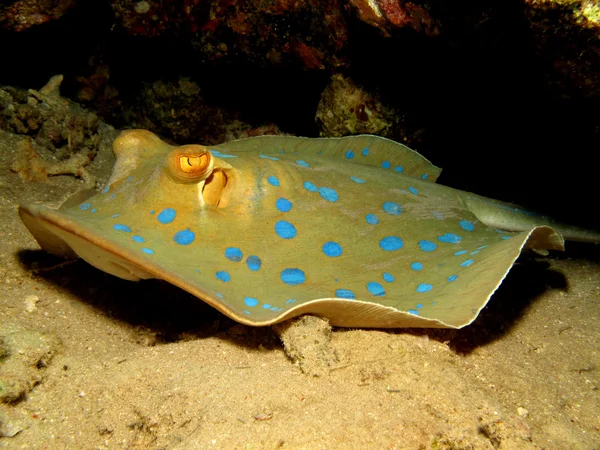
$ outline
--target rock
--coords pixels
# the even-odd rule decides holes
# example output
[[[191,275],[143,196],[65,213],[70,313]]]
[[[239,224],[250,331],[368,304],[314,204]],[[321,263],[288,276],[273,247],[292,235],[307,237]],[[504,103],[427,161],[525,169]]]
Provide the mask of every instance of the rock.
[[[339,361],[337,353],[331,345],[332,329],[327,319],[306,315],[273,326],[274,330],[278,333],[283,343],[286,355],[307,375],[322,376],[328,373]]]
[[[21,32],[42,24],[60,19],[64,14],[72,9],[76,5],[76,0],[35,1],[25,0],[19,0],[5,3],[11,3],[7,5],[0,5],[0,27],[12,31]]]
[[[388,135],[394,119],[394,111],[385,105],[373,94],[359,86],[350,79],[340,74],[331,77],[331,82],[323,92],[316,113],[316,121],[320,129],[321,136],[330,137],[338,137],[355,134],[376,134],[384,136]]]
[[[600,100],[600,94],[600,38],[600,6],[596,0],[525,0],[525,14],[531,31],[532,41],[541,60],[545,62],[545,82],[558,98],[578,99],[582,98]]]
[[[224,2],[220,1],[196,2],[186,1],[183,7],[178,2],[133,2],[125,0],[112,0],[112,6],[118,23],[128,34],[147,37],[166,36],[172,38],[186,40],[203,60],[221,60],[253,63],[262,67],[290,63],[299,63],[307,69],[319,69],[334,68],[346,63],[342,51],[347,42],[348,27],[344,13],[344,4],[338,0],[290,2],[247,2],[236,0]]]
[[[349,0],[358,16],[362,21],[378,28],[382,31],[385,36],[390,36],[394,31],[408,27],[413,29],[418,32],[427,34],[429,36],[437,36],[439,33],[438,25],[431,16],[426,5],[421,6],[412,2],[401,1],[377,0]]]

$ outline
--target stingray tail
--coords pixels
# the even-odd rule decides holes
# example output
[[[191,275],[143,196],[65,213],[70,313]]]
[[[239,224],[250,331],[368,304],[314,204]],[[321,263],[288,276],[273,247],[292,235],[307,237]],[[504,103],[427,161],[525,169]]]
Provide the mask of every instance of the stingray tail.
[[[557,221],[546,216],[535,212],[529,211],[517,205],[496,200],[461,191],[460,195],[465,205],[477,218],[490,227],[508,231],[525,231],[537,226],[547,226],[551,227],[557,231],[567,240],[592,243],[600,243],[600,231],[588,229],[567,224]]]

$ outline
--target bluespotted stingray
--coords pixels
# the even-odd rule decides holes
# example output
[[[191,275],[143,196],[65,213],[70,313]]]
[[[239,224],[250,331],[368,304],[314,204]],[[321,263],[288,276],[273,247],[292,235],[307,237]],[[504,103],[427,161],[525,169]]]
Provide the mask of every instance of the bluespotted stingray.
[[[408,147],[387,139],[370,135],[319,139],[295,137],[263,136],[235,141],[209,148],[199,145],[171,146],[146,130],[124,131],[112,145],[117,160],[111,177],[104,189],[85,198],[79,193],[56,209],[41,205],[20,206],[19,212],[23,221],[43,249],[63,257],[80,257],[103,271],[128,280],[159,278],[182,288],[240,323],[257,326],[270,325],[305,313],[327,317],[332,325],[347,327],[464,327],[473,321],[501,283],[524,248],[563,250],[563,238],[594,242],[600,241],[600,233],[563,225],[512,205],[434,183],[442,170]]]

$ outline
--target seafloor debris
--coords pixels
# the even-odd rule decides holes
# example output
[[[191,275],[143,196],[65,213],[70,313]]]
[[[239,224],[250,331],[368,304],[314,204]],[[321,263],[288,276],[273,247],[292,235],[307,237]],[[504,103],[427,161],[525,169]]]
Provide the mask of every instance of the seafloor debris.
[[[52,335],[30,330],[13,330],[6,327],[0,330],[0,404],[14,404],[24,399],[27,394],[38,384],[43,381],[45,369],[50,363],[60,346],[60,341]]]
[[[12,170],[16,171],[24,179],[42,179],[49,175],[72,174],[83,179],[87,187],[95,187],[95,179],[85,168],[93,159],[97,152],[101,138],[99,132],[99,121],[96,115],[65,99],[60,96],[59,88],[63,78],[61,74],[51,78],[47,84],[38,91],[32,89],[26,91],[10,87],[0,88],[0,128],[24,136],[22,143],[17,150]]]
[[[61,175],[74,175],[82,179],[87,188],[93,188],[96,183],[95,177],[87,171],[85,167],[90,164],[93,158],[93,154],[91,150],[85,148],[65,160],[59,161],[50,161],[43,158],[34,148],[30,138],[25,138],[19,145],[16,152],[14,161],[10,169],[18,173],[21,178],[27,181],[32,180],[40,181],[44,179],[48,176]]]

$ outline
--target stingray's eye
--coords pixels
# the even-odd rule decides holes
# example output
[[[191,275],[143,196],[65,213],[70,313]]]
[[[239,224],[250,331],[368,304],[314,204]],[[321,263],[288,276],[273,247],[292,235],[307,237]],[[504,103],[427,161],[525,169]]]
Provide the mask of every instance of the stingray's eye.
[[[204,147],[197,145],[190,145],[181,147],[172,151],[168,154],[165,168],[168,174],[176,181],[180,183],[194,183],[204,180],[210,176],[213,170],[214,160],[211,153]]]

